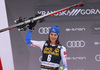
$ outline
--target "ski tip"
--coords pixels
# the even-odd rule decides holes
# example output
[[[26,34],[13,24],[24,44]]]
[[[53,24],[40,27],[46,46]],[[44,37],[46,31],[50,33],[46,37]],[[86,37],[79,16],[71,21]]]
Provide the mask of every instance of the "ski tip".
[[[80,7],[83,7],[84,5],[85,4],[81,3],[76,6]]]
[[[80,7],[83,7],[84,5],[82,2],[82,0],[79,4]]]

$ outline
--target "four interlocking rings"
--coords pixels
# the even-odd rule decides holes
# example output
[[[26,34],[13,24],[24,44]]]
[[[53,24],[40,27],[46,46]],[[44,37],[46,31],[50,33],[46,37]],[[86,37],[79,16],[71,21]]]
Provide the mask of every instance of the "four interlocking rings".
[[[75,48],[78,47],[76,48],[83,47],[85,46],[85,41],[81,40],[80,41],[78,40],[74,41],[69,41],[66,43],[67,47],[71,48]]]

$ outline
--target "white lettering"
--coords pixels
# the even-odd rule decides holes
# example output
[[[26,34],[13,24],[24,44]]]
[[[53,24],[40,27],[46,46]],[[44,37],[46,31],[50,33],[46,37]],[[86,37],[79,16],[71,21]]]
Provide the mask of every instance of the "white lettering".
[[[90,9],[87,9],[86,12],[87,15],[90,15],[91,11]]]
[[[67,57],[67,60],[86,60],[86,57]]]
[[[66,31],[85,31],[85,28],[66,28]]]
[[[100,14],[100,10],[98,9],[75,9],[66,11],[64,11],[53,15],[56,16],[77,16],[78,14],[85,15],[93,15]],[[43,15],[52,13],[53,12],[55,11],[38,11],[38,13]]]
[[[100,10],[98,8],[96,12],[97,14],[97,11],[100,15]]]
[[[91,9],[91,14],[96,14],[95,9]]]
[[[82,9],[81,12],[82,15],[85,15],[85,9]]]

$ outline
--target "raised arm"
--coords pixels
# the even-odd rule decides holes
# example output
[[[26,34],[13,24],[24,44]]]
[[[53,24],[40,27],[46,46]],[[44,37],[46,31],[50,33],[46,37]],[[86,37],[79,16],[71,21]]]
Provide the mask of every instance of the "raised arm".
[[[42,51],[43,46],[45,42],[46,41],[39,41],[31,40],[32,30],[28,30],[27,34],[26,35],[25,42],[26,44],[31,46],[34,47],[40,48]]]
[[[25,43],[28,45],[32,46],[31,38],[32,32],[32,30],[28,30],[27,35],[26,33]],[[34,47],[36,46],[34,45],[33,45]]]
[[[31,41],[31,36],[35,26],[36,25],[38,20],[35,21],[32,21],[30,22],[28,27],[29,29],[26,35],[25,43],[28,45],[35,47],[41,48],[41,50],[43,46],[45,42],[46,41],[33,41],[35,40]],[[38,21],[42,22],[45,20],[43,19],[41,19]],[[38,14],[36,15],[34,16],[36,17],[41,15],[42,14]],[[28,19],[34,18],[32,17]]]
[[[65,47],[63,45],[61,48],[61,56],[62,60],[63,70],[68,70],[67,65],[67,52]]]

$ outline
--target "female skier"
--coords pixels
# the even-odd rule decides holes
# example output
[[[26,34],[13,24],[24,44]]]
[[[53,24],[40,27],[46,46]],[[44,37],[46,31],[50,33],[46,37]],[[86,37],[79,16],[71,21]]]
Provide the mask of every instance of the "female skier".
[[[59,68],[60,60],[62,59],[63,70],[67,70],[67,57],[66,48],[60,44],[59,38],[60,30],[60,29],[58,25],[52,26],[49,32],[48,40],[46,41],[37,41],[31,40],[31,35],[34,29],[35,24],[36,26],[36,21],[33,22],[35,23],[30,23],[29,25],[29,29],[26,36],[25,42],[28,46],[29,45],[33,47],[37,47],[41,49],[42,53],[42,58],[40,70],[58,70]]]

